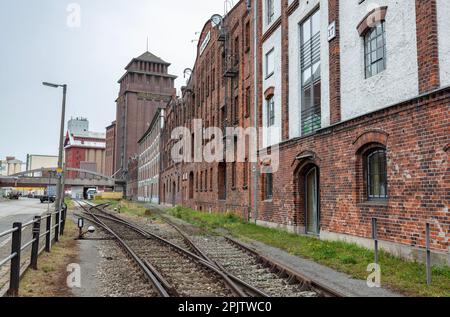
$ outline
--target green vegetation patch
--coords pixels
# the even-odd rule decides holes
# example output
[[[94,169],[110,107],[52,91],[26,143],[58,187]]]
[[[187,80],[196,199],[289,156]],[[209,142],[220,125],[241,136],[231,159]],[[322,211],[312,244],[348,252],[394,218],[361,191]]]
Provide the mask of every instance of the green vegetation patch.
[[[268,228],[249,223],[230,213],[219,214],[215,213],[206,213],[178,206],[167,212],[171,215],[210,232],[220,228],[226,229],[230,234],[239,238],[256,240],[288,252],[294,255],[309,259],[334,269],[348,274],[355,278],[364,280],[368,277],[367,265],[374,262],[374,252],[354,244],[336,241],[325,241],[310,237],[293,234],[281,230]],[[432,286],[426,286],[425,264],[406,261],[381,251],[379,257],[382,273],[382,285],[407,295],[426,296],[443,296],[450,297],[450,266],[434,267],[432,271]]]

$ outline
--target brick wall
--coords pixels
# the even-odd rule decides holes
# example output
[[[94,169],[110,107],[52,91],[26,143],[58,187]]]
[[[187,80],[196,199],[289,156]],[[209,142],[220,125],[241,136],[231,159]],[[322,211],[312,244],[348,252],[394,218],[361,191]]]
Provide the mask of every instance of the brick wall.
[[[416,22],[417,42],[418,56],[419,78],[419,92],[422,93],[439,88],[440,84],[439,63],[438,32],[436,4],[436,0],[416,0]]]
[[[450,122],[449,110],[450,88],[439,92],[414,100],[322,130],[311,136],[286,142],[281,146],[280,171],[274,174],[274,197],[272,202],[261,202],[259,220],[296,226],[303,228],[305,224],[305,212],[303,183],[304,173],[309,166],[317,166],[320,171],[320,224],[321,230],[367,238],[371,238],[371,217],[379,218],[379,239],[399,243],[404,245],[425,247],[425,224],[430,221],[432,230],[432,249],[444,251],[448,250],[450,223],[447,203],[450,191],[448,179],[449,172],[448,149],[449,143],[448,134]],[[361,150],[374,144],[381,145],[387,149],[388,188],[389,198],[386,203],[368,202],[365,198]],[[312,153],[316,158],[310,160],[296,161],[297,157],[308,152]]]
[[[253,115],[254,96],[253,29],[253,9],[248,12],[245,1],[240,1],[228,14],[223,21],[228,33],[228,42],[218,41],[219,33],[218,29],[212,27],[209,20],[205,25],[199,39],[199,47],[204,41],[209,32],[211,39],[203,52],[199,51],[190,81],[184,91],[183,97],[179,103],[172,103],[167,110],[167,120],[163,135],[163,153],[166,153],[163,163],[164,167],[161,175],[163,196],[166,203],[171,203],[174,196],[176,204],[184,203],[185,205],[203,210],[233,210],[247,217],[250,203],[250,164],[242,162],[238,163],[211,164],[205,163],[191,163],[175,166],[168,155],[173,144],[170,140],[170,134],[173,128],[181,125],[191,128],[191,119],[202,119],[205,128],[212,127],[234,126],[245,128],[252,125]],[[193,187],[194,198],[189,200],[190,185]],[[220,193],[224,190],[226,184],[226,199],[222,199]],[[224,58],[225,51],[229,59],[228,66]],[[180,190],[178,193],[178,180],[181,173]],[[242,176],[245,172],[248,176],[245,182]],[[235,165],[235,181],[233,182],[234,166]],[[229,77],[223,76],[228,71]],[[247,102],[248,92],[250,96]],[[176,187],[175,196],[173,191]]]
[[[340,62],[340,38],[339,3],[340,0],[328,0],[329,23],[335,22],[336,26],[336,37],[330,42],[329,47],[329,71],[330,93],[330,118],[331,124],[341,121],[341,86],[340,82],[341,78],[340,69],[341,69]]]

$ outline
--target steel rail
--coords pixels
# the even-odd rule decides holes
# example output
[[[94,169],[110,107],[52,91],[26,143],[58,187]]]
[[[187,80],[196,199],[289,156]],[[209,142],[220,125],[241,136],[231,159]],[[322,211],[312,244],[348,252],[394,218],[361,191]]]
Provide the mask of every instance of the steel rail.
[[[101,209],[96,209],[100,212],[108,214],[110,216],[96,215],[96,216],[116,222],[126,226],[138,233],[146,237],[152,238],[172,248],[179,253],[184,256],[189,257],[205,267],[211,271],[219,275],[234,294],[240,297],[248,297],[249,294],[245,293],[229,276],[218,268],[215,264],[210,262],[186,249],[179,246],[153,233],[143,229],[116,216],[112,215]]]
[[[307,287],[311,290],[319,294],[319,296],[328,297],[346,297],[343,294],[309,278],[299,272],[289,268],[276,260],[264,255],[257,251],[228,236],[223,236],[227,241],[232,244],[255,257],[261,262],[267,266],[270,267],[271,271],[280,273],[278,275],[282,277],[284,276],[288,278],[289,282],[296,280],[301,284]],[[173,227],[179,232],[183,232],[178,227],[159,210],[158,209],[157,213],[164,221]],[[214,262],[220,267],[222,266],[215,261]]]
[[[187,256],[206,267],[208,269],[213,271],[217,274],[221,276],[222,278],[235,294],[240,297],[246,297],[249,295],[242,291],[241,287],[235,284],[229,276],[225,272],[221,271],[219,267],[214,263],[208,261],[194,253],[171,242],[153,233],[145,230],[135,225],[124,220],[114,216],[96,215],[98,217],[108,220],[116,222],[128,227],[138,233],[148,238],[152,238],[162,243],[167,245],[172,248],[183,256]],[[264,296],[263,295],[262,291],[260,296]],[[234,276],[233,279],[237,279]]]
[[[213,260],[204,252],[176,225],[164,216],[160,215],[163,220],[169,225],[177,231],[189,247],[201,258],[221,271],[237,284],[244,293],[252,297],[271,297],[267,293],[247,283],[226,270],[221,264]],[[118,220],[118,221],[122,221],[121,218],[107,212],[103,209],[101,211]]]
[[[307,277],[301,273],[290,268],[274,259],[262,254],[256,250],[230,237],[224,237],[228,242],[246,252],[249,253],[255,257],[263,264],[268,267],[270,267],[273,272],[278,272],[280,276],[288,276],[290,280],[294,279],[303,284],[307,286],[312,290],[316,292],[323,297],[346,297],[337,291],[330,288],[326,286]]]
[[[3,237],[12,233],[13,233],[19,229],[17,228],[11,228],[13,229],[9,229],[1,233],[0,232],[0,237]]]
[[[212,259],[195,244],[180,228],[171,221],[164,216],[160,215],[162,220],[164,221],[178,232],[188,245],[197,253],[208,262],[213,264],[219,269],[223,272],[231,279],[240,286],[240,287],[244,292],[253,297],[271,297],[267,293],[247,283],[226,270],[221,264],[216,261]]]
[[[14,253],[10,255],[6,258],[1,261],[0,262],[0,267],[1,267],[8,262],[17,256],[17,253]]]
[[[94,218],[99,225],[105,230],[110,233],[125,250],[132,259],[137,263],[140,268],[145,274],[147,278],[156,289],[158,293],[159,293],[161,297],[170,297],[169,291],[160,283],[158,279],[147,266],[125,241],[118,236],[112,229],[99,219],[86,208],[81,203],[77,201],[81,208],[87,212],[90,216]]]

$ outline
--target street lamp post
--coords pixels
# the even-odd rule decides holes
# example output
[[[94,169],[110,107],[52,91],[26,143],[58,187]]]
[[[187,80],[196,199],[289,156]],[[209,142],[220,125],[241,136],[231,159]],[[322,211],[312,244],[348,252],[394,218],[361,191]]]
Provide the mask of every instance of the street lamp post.
[[[61,208],[63,193],[64,195],[64,191],[62,187],[62,182],[63,160],[63,148],[64,138],[65,116],[66,102],[67,86],[66,84],[60,85],[61,84],[56,84],[45,82],[43,82],[43,85],[53,88],[63,88],[62,112],[61,115],[60,137],[59,148],[58,165],[58,169],[57,173],[61,175],[60,177],[57,177],[56,200],[55,205],[57,211]]]

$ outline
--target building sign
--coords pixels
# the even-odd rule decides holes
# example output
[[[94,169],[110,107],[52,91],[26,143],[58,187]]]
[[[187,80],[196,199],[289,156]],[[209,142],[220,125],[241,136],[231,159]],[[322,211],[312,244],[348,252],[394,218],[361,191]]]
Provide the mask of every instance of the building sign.
[[[200,47],[200,55],[202,55],[202,54],[208,45],[210,41],[211,37],[211,32],[209,31],[206,36]]]
[[[328,41],[329,41],[333,40],[336,36],[336,23],[334,20],[328,27]]]

